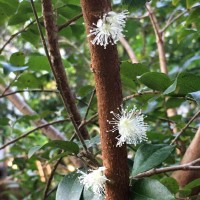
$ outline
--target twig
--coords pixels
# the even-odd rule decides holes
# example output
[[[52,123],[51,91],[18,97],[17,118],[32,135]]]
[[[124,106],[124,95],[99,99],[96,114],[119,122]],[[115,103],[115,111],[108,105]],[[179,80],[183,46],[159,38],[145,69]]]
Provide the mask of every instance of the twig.
[[[60,31],[64,28],[65,28],[75,21],[82,17],[83,15],[81,12],[80,14],[74,17],[67,21],[63,24],[58,27],[58,31]]]
[[[175,137],[171,143],[171,145],[175,143],[177,140],[184,132],[189,126],[200,114],[200,109],[189,121],[184,127],[185,128],[182,128],[178,135]]]
[[[44,89],[46,90],[41,89],[43,90],[37,89],[30,89],[26,90],[27,89],[23,90],[19,90],[9,93],[5,94],[5,91],[1,96],[0,94],[0,98],[3,98],[17,93],[30,92],[44,92],[47,93],[45,92],[50,93],[59,93],[59,91],[57,90],[50,90]]]
[[[52,190],[50,190],[46,196],[46,198],[50,196],[53,192],[57,190],[58,186],[57,184]]]
[[[120,40],[121,43],[123,47],[124,47],[128,54],[133,64],[134,63],[138,63],[138,61],[133,50],[125,38],[121,37]]]
[[[24,138],[30,134],[38,130],[43,128],[54,124],[61,123],[68,121],[70,120],[68,119],[63,119],[65,120],[60,120],[51,122],[47,124],[42,125],[35,128],[30,131],[28,131],[28,132],[13,140],[7,143],[0,147],[0,151],[1,150],[8,146],[9,145],[10,145]]]
[[[193,166],[196,164],[199,162],[200,162],[200,158],[198,159],[197,159],[189,163],[176,166],[161,168],[155,168],[145,172],[141,173],[140,173],[137,175],[133,177],[130,178],[132,179],[136,179],[140,178],[147,177],[157,174],[164,173],[172,171],[183,170],[200,170],[200,166]]]
[[[0,50],[0,55],[2,52],[9,43],[17,36],[23,32],[25,32],[27,29],[28,28],[33,24],[34,24],[35,20],[29,23],[29,24],[19,31],[12,35],[10,37],[2,47]]]
[[[188,12],[188,10],[185,10],[185,11],[181,13],[172,19],[167,22],[165,26],[161,31],[162,33],[165,32],[168,27],[182,16]]]
[[[136,16],[132,15],[128,16],[128,18],[133,19],[143,19],[147,17],[148,17],[148,13],[144,13],[146,14],[140,16]]]
[[[90,107],[93,100],[94,96],[96,92],[96,90],[94,89],[90,98],[87,109],[85,113],[85,115],[83,119],[83,121],[85,121],[89,112]]]
[[[158,49],[159,60],[160,64],[160,68],[161,72],[167,74],[168,72],[167,67],[167,63],[166,59],[164,46],[162,37],[162,33],[160,32],[160,28],[156,17],[149,3],[146,3],[146,9],[147,9],[149,13],[149,17],[153,27],[156,37],[156,41]]]
[[[17,77],[18,78],[20,74],[16,74],[16,76],[15,77],[5,89],[2,93],[2,94],[0,97],[1,98],[1,96],[6,95],[5,94],[10,88],[15,81],[16,79],[17,81]]]
[[[185,14],[189,12],[189,10],[186,10],[184,11],[175,17],[173,18],[169,17],[172,19],[169,19],[164,27],[160,32],[163,32],[161,33],[165,32],[168,27],[177,20]],[[196,6],[192,6],[190,9],[190,10],[196,8],[200,6],[200,5],[194,5]]]
[[[146,91],[139,93],[139,92],[135,94],[128,96],[124,97],[123,100],[124,101],[126,101],[136,97],[142,96],[148,94],[160,94],[160,92],[158,91]]]
[[[44,192],[43,197],[42,199],[45,200],[47,198],[49,189],[54,176],[56,170],[58,166],[62,159],[62,158],[63,157],[59,158],[54,166],[53,170],[52,171],[47,182]]]

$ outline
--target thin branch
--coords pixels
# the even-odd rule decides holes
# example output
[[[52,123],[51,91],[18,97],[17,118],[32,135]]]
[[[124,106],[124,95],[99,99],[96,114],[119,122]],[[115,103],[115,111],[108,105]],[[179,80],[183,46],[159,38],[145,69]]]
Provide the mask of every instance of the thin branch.
[[[0,55],[2,52],[9,43],[16,37],[23,32],[25,32],[27,29],[28,28],[33,24],[34,24],[35,20],[29,23],[29,24],[19,31],[12,35],[10,37],[2,47],[0,50]]]
[[[170,25],[176,21],[185,14],[189,12],[189,10],[193,9],[199,7],[200,7],[200,5],[195,5],[193,6],[188,10],[186,10],[176,16],[177,17],[171,18],[170,16],[170,19],[169,19],[164,27],[160,32],[162,32],[162,33],[166,31],[166,30]]]
[[[143,19],[147,17],[148,17],[148,13],[144,13],[146,14],[140,16],[136,16],[132,15],[128,16],[128,18],[133,19]]]
[[[160,64],[160,68],[161,72],[166,74],[168,73],[167,64],[165,53],[165,51],[162,37],[162,33],[160,32],[160,28],[158,22],[158,21],[149,3],[146,3],[146,9],[147,9],[149,13],[149,17],[153,27],[156,37],[156,41],[158,49],[159,60]]]
[[[178,135],[175,137],[171,143],[171,145],[175,143],[177,140],[184,132],[195,119],[200,116],[200,109],[189,121],[184,127],[185,128],[182,128]]]
[[[141,173],[140,173],[137,175],[133,177],[130,178],[132,179],[136,179],[140,178],[147,177],[157,174],[164,173],[172,171],[182,170],[186,171],[187,170],[200,170],[200,166],[193,166],[196,164],[200,162],[200,158],[197,159],[189,163],[176,166],[161,168],[155,168],[145,172]]]
[[[38,28],[46,54],[57,84],[58,90],[59,90],[64,104],[67,111],[69,115],[69,117],[75,129],[77,136],[82,144],[83,147],[85,151],[89,154],[86,144],[85,144],[83,136],[84,135],[84,137],[89,136],[87,131],[83,128],[81,133],[79,129],[77,124],[78,122],[81,118],[76,106],[70,89],[67,81],[67,77],[65,72],[60,53],[58,43],[57,28],[54,22],[52,4],[51,6],[51,1],[44,0],[42,1],[43,17],[48,38],[49,45],[52,59],[52,62],[51,60],[41,27],[37,14],[34,4],[33,0],[31,0],[32,9],[35,16],[37,22]],[[76,117],[76,120],[73,118]]]
[[[49,189],[54,176],[56,170],[63,157],[59,158],[54,166],[54,167],[47,182],[44,192],[43,197],[42,199],[45,200],[47,198]]]
[[[161,33],[165,32],[168,27],[171,26],[172,22],[173,23],[181,17],[189,11],[187,10],[185,10],[185,11],[181,13],[172,19],[168,21],[164,27],[160,32],[163,32]]]
[[[132,99],[136,97],[140,97],[147,94],[160,94],[160,92],[158,91],[146,91],[139,93],[139,92],[135,94],[128,96],[124,97],[123,100],[124,101],[126,101]]]
[[[81,12],[80,14],[74,17],[67,21],[63,24],[58,27],[58,31],[60,31],[68,26],[75,21],[82,17],[83,15]]]
[[[91,106],[91,104],[93,100],[94,96],[96,92],[96,90],[94,89],[90,98],[87,109],[85,113],[85,117],[84,115],[83,121],[85,121],[89,112],[89,110]]]
[[[17,93],[32,92],[44,92],[47,93],[45,92],[50,93],[59,93],[59,91],[57,90],[51,90],[43,89],[45,90],[41,89],[43,90],[39,89],[30,89],[26,90],[27,89],[23,90],[19,90],[9,93],[4,94],[5,92],[1,94],[3,95],[0,95],[0,98],[3,98]]]
[[[17,138],[7,143],[0,147],[0,151],[1,150],[8,146],[9,145],[10,145],[26,137],[30,134],[38,130],[51,125],[61,123],[68,121],[70,120],[68,119],[63,119],[65,120],[61,120],[50,122],[50,123],[39,126],[31,130]]]
[[[1,96],[2,96],[6,95],[5,94],[10,88],[15,81],[16,81],[20,74],[16,74],[16,76],[15,77],[5,89],[2,93],[2,95],[1,94],[0,99],[1,97]]]
[[[123,47],[124,47],[128,54],[133,64],[134,63],[138,63],[138,61],[133,50],[125,38],[121,37],[120,40],[121,43]]]

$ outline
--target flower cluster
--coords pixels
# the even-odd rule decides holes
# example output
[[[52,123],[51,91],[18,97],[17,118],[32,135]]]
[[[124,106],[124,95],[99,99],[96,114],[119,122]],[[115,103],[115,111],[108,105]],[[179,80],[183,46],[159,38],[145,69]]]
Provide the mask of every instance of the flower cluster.
[[[100,167],[96,170],[90,170],[90,172],[91,173],[87,174],[79,170],[78,169],[78,173],[79,173],[83,174],[79,177],[80,183],[82,183],[87,191],[90,188],[94,193],[101,196],[102,195],[104,195],[105,191],[105,182],[108,181],[108,180],[104,174],[103,175],[103,171],[107,168],[103,167]]]
[[[119,110],[119,113],[114,113],[112,110],[111,112],[114,116],[111,121],[107,120],[109,124],[113,125],[113,129],[111,131],[113,132],[117,130],[119,131],[119,135],[115,138],[118,140],[117,145],[121,147],[124,143],[137,145],[137,144],[147,140],[146,132],[148,127],[148,126],[144,121],[144,116],[145,115],[141,114],[141,111],[136,109],[136,107],[130,110],[127,109],[129,108],[124,109],[121,107],[122,108],[117,110]]]
[[[93,23],[94,27],[91,28],[88,37],[93,36],[95,36],[93,40],[91,41],[93,45],[97,45],[104,46],[104,50],[108,44],[116,44],[116,43],[120,38],[124,36],[122,33],[125,26],[126,19],[129,12],[126,10],[120,13],[117,13],[113,11],[111,11],[103,15],[102,20],[101,18],[97,21],[97,25]]]

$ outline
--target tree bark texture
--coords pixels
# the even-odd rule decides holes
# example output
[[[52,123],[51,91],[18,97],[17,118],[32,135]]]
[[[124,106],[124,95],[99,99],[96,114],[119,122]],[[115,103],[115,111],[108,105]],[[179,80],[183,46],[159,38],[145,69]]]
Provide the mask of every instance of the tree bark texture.
[[[42,3],[43,14],[46,32],[49,45],[50,54],[51,58],[52,69],[57,85],[58,89],[60,92],[64,104],[67,109],[68,107],[70,111],[69,115],[72,115],[74,121],[76,122],[77,126],[79,126],[80,125],[82,120],[79,112],[76,106],[75,100],[68,83],[68,81],[64,66],[63,65],[62,60],[59,49],[58,40],[58,28],[55,23],[54,20],[52,4],[51,0],[43,0]],[[84,139],[89,139],[89,135],[86,128],[81,126],[80,130],[81,134]]]
[[[187,149],[182,159],[181,164],[185,164],[197,159],[200,158],[199,143],[200,145],[200,127],[199,127],[197,132],[191,143]],[[198,171],[177,171],[172,174],[172,177],[176,179],[180,186],[183,187],[189,183],[190,182],[200,177],[200,172]],[[200,189],[200,187],[197,187],[193,190],[193,194],[195,194],[199,193]],[[200,165],[200,163],[197,163],[197,165]]]
[[[109,113],[112,111],[117,112],[117,108],[122,104],[122,94],[120,76],[120,72],[118,56],[116,45],[108,45],[105,50],[103,46],[92,45],[90,42],[91,64],[91,70],[93,71],[95,80],[96,88],[96,92],[98,103],[99,122],[101,135],[102,154],[103,160],[103,164],[106,168],[106,174],[107,178],[112,181],[106,183],[106,200],[129,200],[129,175],[127,161],[127,155],[126,144],[121,147],[116,147],[117,140],[116,139],[118,132],[113,133],[108,131],[113,128],[107,123],[107,120],[111,120],[113,116]],[[110,0],[81,0],[82,10],[87,31],[88,34],[89,30],[93,23],[96,23],[101,16],[105,13],[111,10]]]

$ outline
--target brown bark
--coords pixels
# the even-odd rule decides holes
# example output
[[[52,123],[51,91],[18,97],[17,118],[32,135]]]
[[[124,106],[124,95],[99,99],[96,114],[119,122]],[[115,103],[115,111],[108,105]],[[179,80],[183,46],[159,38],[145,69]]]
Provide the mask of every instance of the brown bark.
[[[196,134],[188,148],[184,155],[182,159],[181,164],[185,164],[197,159],[200,158],[199,143],[200,145],[200,126],[197,131]],[[184,186],[195,179],[200,177],[200,171],[177,171],[172,174],[172,175],[177,181],[182,188]],[[195,193],[200,191],[200,187],[199,187],[193,192]],[[200,163],[196,163],[199,165],[200,165]]]
[[[94,74],[95,81],[96,85],[96,92],[98,103],[99,122],[100,128],[102,150],[103,164],[106,168],[106,174],[107,178],[112,181],[106,184],[106,200],[129,200],[129,177],[127,161],[127,152],[125,144],[121,148],[116,146],[116,137],[119,133],[106,132],[112,128],[105,120],[111,120],[112,116],[111,117],[110,111],[117,112],[117,108],[122,104],[122,95],[120,77],[119,70],[119,66],[118,55],[116,45],[108,45],[106,49],[100,46],[90,44],[91,60],[91,67]],[[96,23],[100,16],[104,13],[108,12],[111,8],[110,1],[108,0],[81,0],[82,10],[86,27],[88,34],[92,23]]]
[[[52,4],[50,0],[43,0],[42,2],[43,16],[48,40],[51,59],[51,67],[57,84],[58,90],[59,90],[64,104],[71,118],[73,124],[75,122],[78,127],[80,125],[82,120],[79,112],[76,106],[75,100],[68,83],[68,81],[64,66],[63,65],[59,49],[58,41],[58,37],[57,32],[58,34],[58,28],[55,23],[54,20]],[[86,128],[81,126],[80,130],[81,136],[85,139],[89,139],[89,135]]]

